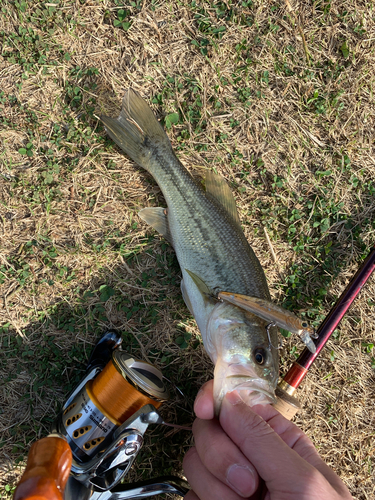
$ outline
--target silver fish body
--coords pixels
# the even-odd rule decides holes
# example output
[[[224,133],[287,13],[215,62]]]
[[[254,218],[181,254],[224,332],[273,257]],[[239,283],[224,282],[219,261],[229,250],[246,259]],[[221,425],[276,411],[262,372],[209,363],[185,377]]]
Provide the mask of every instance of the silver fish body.
[[[265,276],[259,261],[244,236],[236,211],[234,199],[226,183],[219,176],[209,173],[206,180],[206,190],[196,182],[177,158],[163,129],[144,100],[134,91],[129,89],[124,96],[122,110],[118,118],[101,117],[109,135],[133,160],[148,171],[157,182],[165,198],[168,208],[145,208],[138,214],[161,233],[173,244],[182,272],[183,278],[181,286],[185,302],[196,320],[202,336],[205,348],[215,365],[214,395],[217,413],[226,391],[240,389],[249,401],[264,403],[273,401],[278,374],[278,350],[270,349],[266,329],[267,322],[260,318],[231,304],[224,305],[203,293],[191,274],[198,276],[209,289],[217,291],[228,290],[245,295],[271,300]],[[271,335],[273,345],[277,345],[277,329],[273,328]]]

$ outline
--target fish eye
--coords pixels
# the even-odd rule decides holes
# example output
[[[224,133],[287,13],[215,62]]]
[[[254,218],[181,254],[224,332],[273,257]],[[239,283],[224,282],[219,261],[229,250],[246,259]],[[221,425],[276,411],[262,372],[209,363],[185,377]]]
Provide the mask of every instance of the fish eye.
[[[262,348],[257,348],[254,352],[254,358],[257,363],[257,364],[262,365],[265,363],[266,358],[266,354],[264,349]]]

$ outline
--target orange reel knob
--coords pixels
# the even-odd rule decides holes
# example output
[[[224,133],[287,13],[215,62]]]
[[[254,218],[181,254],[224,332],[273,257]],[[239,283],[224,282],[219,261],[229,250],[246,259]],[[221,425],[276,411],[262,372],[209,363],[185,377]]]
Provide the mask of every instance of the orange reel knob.
[[[38,441],[32,445],[28,457],[26,469],[15,491],[13,498],[15,500],[63,500],[63,495],[66,483],[68,479],[72,462],[72,455],[70,447],[64,438],[52,435]]]

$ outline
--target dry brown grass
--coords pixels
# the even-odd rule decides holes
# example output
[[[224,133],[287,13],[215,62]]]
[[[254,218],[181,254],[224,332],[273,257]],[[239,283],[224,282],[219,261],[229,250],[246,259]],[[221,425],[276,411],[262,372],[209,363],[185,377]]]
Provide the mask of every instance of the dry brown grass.
[[[9,326],[1,335],[0,396],[1,466],[0,485],[13,484],[20,471],[31,440],[47,434],[48,424],[82,371],[82,364],[101,330],[112,326],[126,333],[132,352],[156,362],[187,396],[176,395],[165,409],[166,419],[181,423],[192,422],[192,401],[199,386],[212,375],[211,364],[201,346],[193,344],[199,333],[182,302],[178,286],[179,276],[173,253],[136,215],[140,207],[164,205],[160,190],[150,178],[119,151],[103,141],[104,131],[93,118],[82,124],[81,109],[67,108],[65,99],[69,85],[81,86],[94,80],[98,87],[83,92],[83,105],[94,96],[96,114],[116,115],[125,89],[131,86],[149,100],[163,93],[163,104],[153,106],[159,117],[180,110],[181,121],[168,132],[182,162],[198,177],[212,166],[231,183],[246,235],[265,269],[274,300],[284,301],[285,284],[294,263],[303,265],[308,256],[318,270],[324,256],[313,252],[322,242],[334,242],[336,260],[345,262],[336,277],[335,268],[318,271],[312,266],[295,302],[301,312],[311,310],[320,287],[319,277],[333,274],[325,298],[321,299],[312,317],[323,318],[358,267],[358,260],[375,240],[374,193],[367,187],[375,180],[374,129],[374,54],[375,26],[371,2],[333,1],[328,14],[323,13],[329,2],[279,3],[261,0],[246,8],[229,3],[235,11],[232,19],[217,18],[214,7],[202,2],[212,26],[226,26],[222,39],[199,32],[197,9],[188,2],[144,2],[141,9],[131,8],[133,25],[128,32],[112,27],[118,7],[110,1],[92,1],[60,4],[50,22],[56,32],[49,34],[41,23],[26,21],[39,2],[30,2],[22,18],[12,3],[5,1],[0,18],[3,41],[22,26],[31,27],[49,47],[49,59],[58,61],[55,66],[34,62],[21,86],[22,65],[3,55],[8,49],[4,43],[0,60],[0,91],[17,97],[18,103],[1,103],[0,139],[1,239],[0,257],[6,277],[0,285],[0,293],[5,299],[0,311],[1,324]],[[375,343],[375,284],[372,278],[341,324],[339,337],[330,341],[298,393],[304,409],[295,419],[314,441],[324,459],[341,476],[356,499],[375,498],[374,467],[375,391],[371,355],[361,345]],[[181,459],[189,444],[189,437],[158,429],[149,433],[148,446],[131,478],[162,474],[162,465],[178,473]],[[298,238],[288,233],[289,225],[296,224],[298,234],[316,235],[315,214],[328,213],[321,200],[335,204],[343,202],[339,211],[351,219],[351,228],[342,219],[332,222],[321,236],[302,251],[293,250]],[[40,148],[50,148],[61,171],[54,173],[54,185],[61,191],[49,203],[45,177],[47,157]],[[36,113],[33,158],[18,153],[31,136],[24,104]],[[117,293],[105,303],[102,315],[98,314],[99,286],[109,284]],[[78,80],[69,73],[74,66],[98,68],[98,76]],[[294,358],[292,349],[296,339],[288,340],[282,352],[281,369],[283,374]],[[66,132],[60,145],[52,142],[55,123],[78,130],[71,138]],[[45,264],[43,236],[57,249],[53,267]],[[24,285],[12,270],[21,259],[32,271]],[[117,305],[125,299],[143,306],[130,318]],[[181,350],[175,340],[183,331],[193,334],[187,349]],[[206,58],[191,40],[212,39]],[[56,278],[57,265],[68,267],[73,279]],[[31,256],[23,246],[34,239],[40,243]],[[41,367],[30,352],[43,352],[46,367]],[[201,114],[195,122],[186,116],[189,105]],[[266,226],[277,261],[273,259],[262,228]],[[59,319],[72,316],[72,330],[60,326]],[[290,217],[295,207],[305,215],[296,223]],[[242,102],[240,88],[251,92],[250,102]],[[153,326],[147,311],[155,309],[159,314]],[[119,244],[96,249],[111,238]],[[314,202],[310,211],[304,214],[305,200]],[[93,291],[82,307],[83,292]],[[274,187],[276,177],[284,179],[282,187]],[[123,240],[131,258],[118,247]],[[345,59],[342,50],[345,41],[350,55]],[[250,27],[240,21],[244,17],[254,21]],[[149,275],[147,284],[142,286],[142,272]],[[352,161],[348,168],[343,168],[345,155]],[[89,124],[94,129],[92,136],[85,136]],[[317,91],[322,100],[309,102]],[[196,94],[187,80],[195,79]],[[180,140],[185,128],[191,137]],[[281,69],[287,62],[290,72]],[[327,176],[316,173],[331,170]],[[161,465],[154,465],[157,454]],[[245,40],[243,49],[235,48]]]

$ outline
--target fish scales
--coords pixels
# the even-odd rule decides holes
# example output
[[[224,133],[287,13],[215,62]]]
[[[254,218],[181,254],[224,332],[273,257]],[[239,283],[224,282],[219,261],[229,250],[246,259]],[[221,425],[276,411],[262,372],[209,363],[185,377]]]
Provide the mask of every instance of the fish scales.
[[[197,269],[205,278],[206,283],[214,288],[219,287],[224,290],[236,289],[238,293],[270,299],[270,296],[263,270],[258,260],[242,232],[235,227],[226,211],[198,185],[170,148],[163,148],[163,154],[157,154],[159,150],[155,148],[153,158],[148,169],[158,184],[168,205],[168,220],[171,232],[174,236],[173,242],[181,267],[185,266],[190,269]],[[207,264],[209,260],[214,267],[214,281],[207,272]]]

